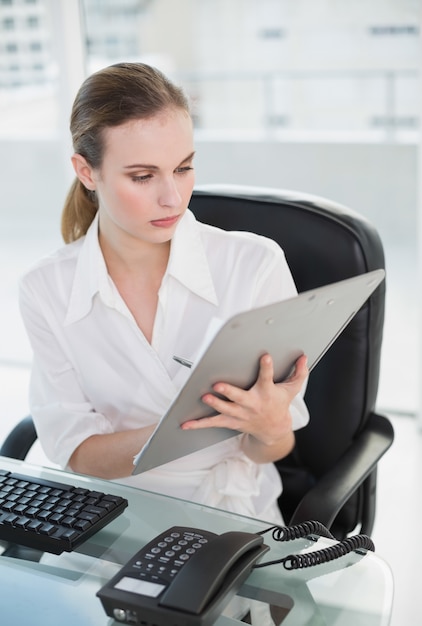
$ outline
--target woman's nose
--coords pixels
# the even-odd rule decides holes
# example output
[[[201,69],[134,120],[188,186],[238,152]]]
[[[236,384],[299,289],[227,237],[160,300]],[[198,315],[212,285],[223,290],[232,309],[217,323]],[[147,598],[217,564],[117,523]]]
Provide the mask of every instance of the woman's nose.
[[[180,194],[175,180],[172,178],[164,180],[160,188],[159,201],[160,206],[172,207],[176,207],[180,205],[181,199],[181,194]]]

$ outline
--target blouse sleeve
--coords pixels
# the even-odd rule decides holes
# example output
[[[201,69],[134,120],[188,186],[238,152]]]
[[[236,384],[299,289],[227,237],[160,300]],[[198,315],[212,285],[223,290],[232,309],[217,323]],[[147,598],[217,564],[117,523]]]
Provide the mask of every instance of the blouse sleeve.
[[[66,347],[60,343],[57,335],[52,330],[46,315],[41,309],[35,286],[27,280],[20,283],[20,309],[23,320],[34,354],[29,396],[30,408],[39,439],[45,453],[50,460],[62,467],[66,467],[73,452],[86,438],[94,434],[113,432],[112,426],[106,416],[96,412],[82,390],[70,359],[66,353]]]

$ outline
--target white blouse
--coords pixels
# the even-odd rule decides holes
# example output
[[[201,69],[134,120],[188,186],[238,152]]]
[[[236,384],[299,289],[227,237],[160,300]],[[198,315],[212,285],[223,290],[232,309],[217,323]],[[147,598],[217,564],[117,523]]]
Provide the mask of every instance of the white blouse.
[[[179,224],[172,242],[168,266],[161,286],[151,345],[145,338],[108,274],[98,239],[98,216],[93,222],[86,236],[43,259],[27,272],[20,282],[20,308],[34,354],[30,393],[30,406],[40,441],[45,453],[54,463],[66,468],[73,452],[83,440],[94,434],[109,433],[156,424],[188,377],[190,370],[172,359],[176,355],[194,363],[209,326],[215,319],[224,320],[239,312],[293,296],[297,293],[283,251],[271,240],[251,233],[228,232],[197,222],[189,209]],[[277,517],[276,501],[281,491],[280,478],[273,464],[255,465],[240,449],[240,435],[142,474],[118,480],[138,487],[265,519]],[[302,396],[297,396],[291,405],[294,429],[303,427],[309,418]]]

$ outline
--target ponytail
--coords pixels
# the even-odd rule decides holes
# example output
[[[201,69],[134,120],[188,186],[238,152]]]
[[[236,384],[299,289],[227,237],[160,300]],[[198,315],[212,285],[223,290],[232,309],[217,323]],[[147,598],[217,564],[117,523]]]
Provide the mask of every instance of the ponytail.
[[[85,235],[95,216],[98,209],[98,204],[95,192],[87,190],[77,177],[71,187],[66,198],[61,218],[61,233],[65,243],[70,243]]]

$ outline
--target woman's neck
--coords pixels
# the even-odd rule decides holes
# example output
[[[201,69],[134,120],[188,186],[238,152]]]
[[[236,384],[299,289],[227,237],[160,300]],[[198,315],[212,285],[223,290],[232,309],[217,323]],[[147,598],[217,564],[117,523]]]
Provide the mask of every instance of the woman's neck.
[[[100,245],[108,270],[123,272],[130,274],[136,274],[143,273],[154,274],[159,273],[164,274],[168,262],[170,250],[170,241],[158,244],[156,243],[137,242],[137,245],[116,246],[100,233],[99,240]]]
[[[148,342],[151,343],[156,312],[158,304],[158,293],[167,267],[170,250],[170,241],[160,244],[142,245],[137,248],[129,247],[122,250],[111,245],[106,239],[100,236],[99,240],[109,275]]]

